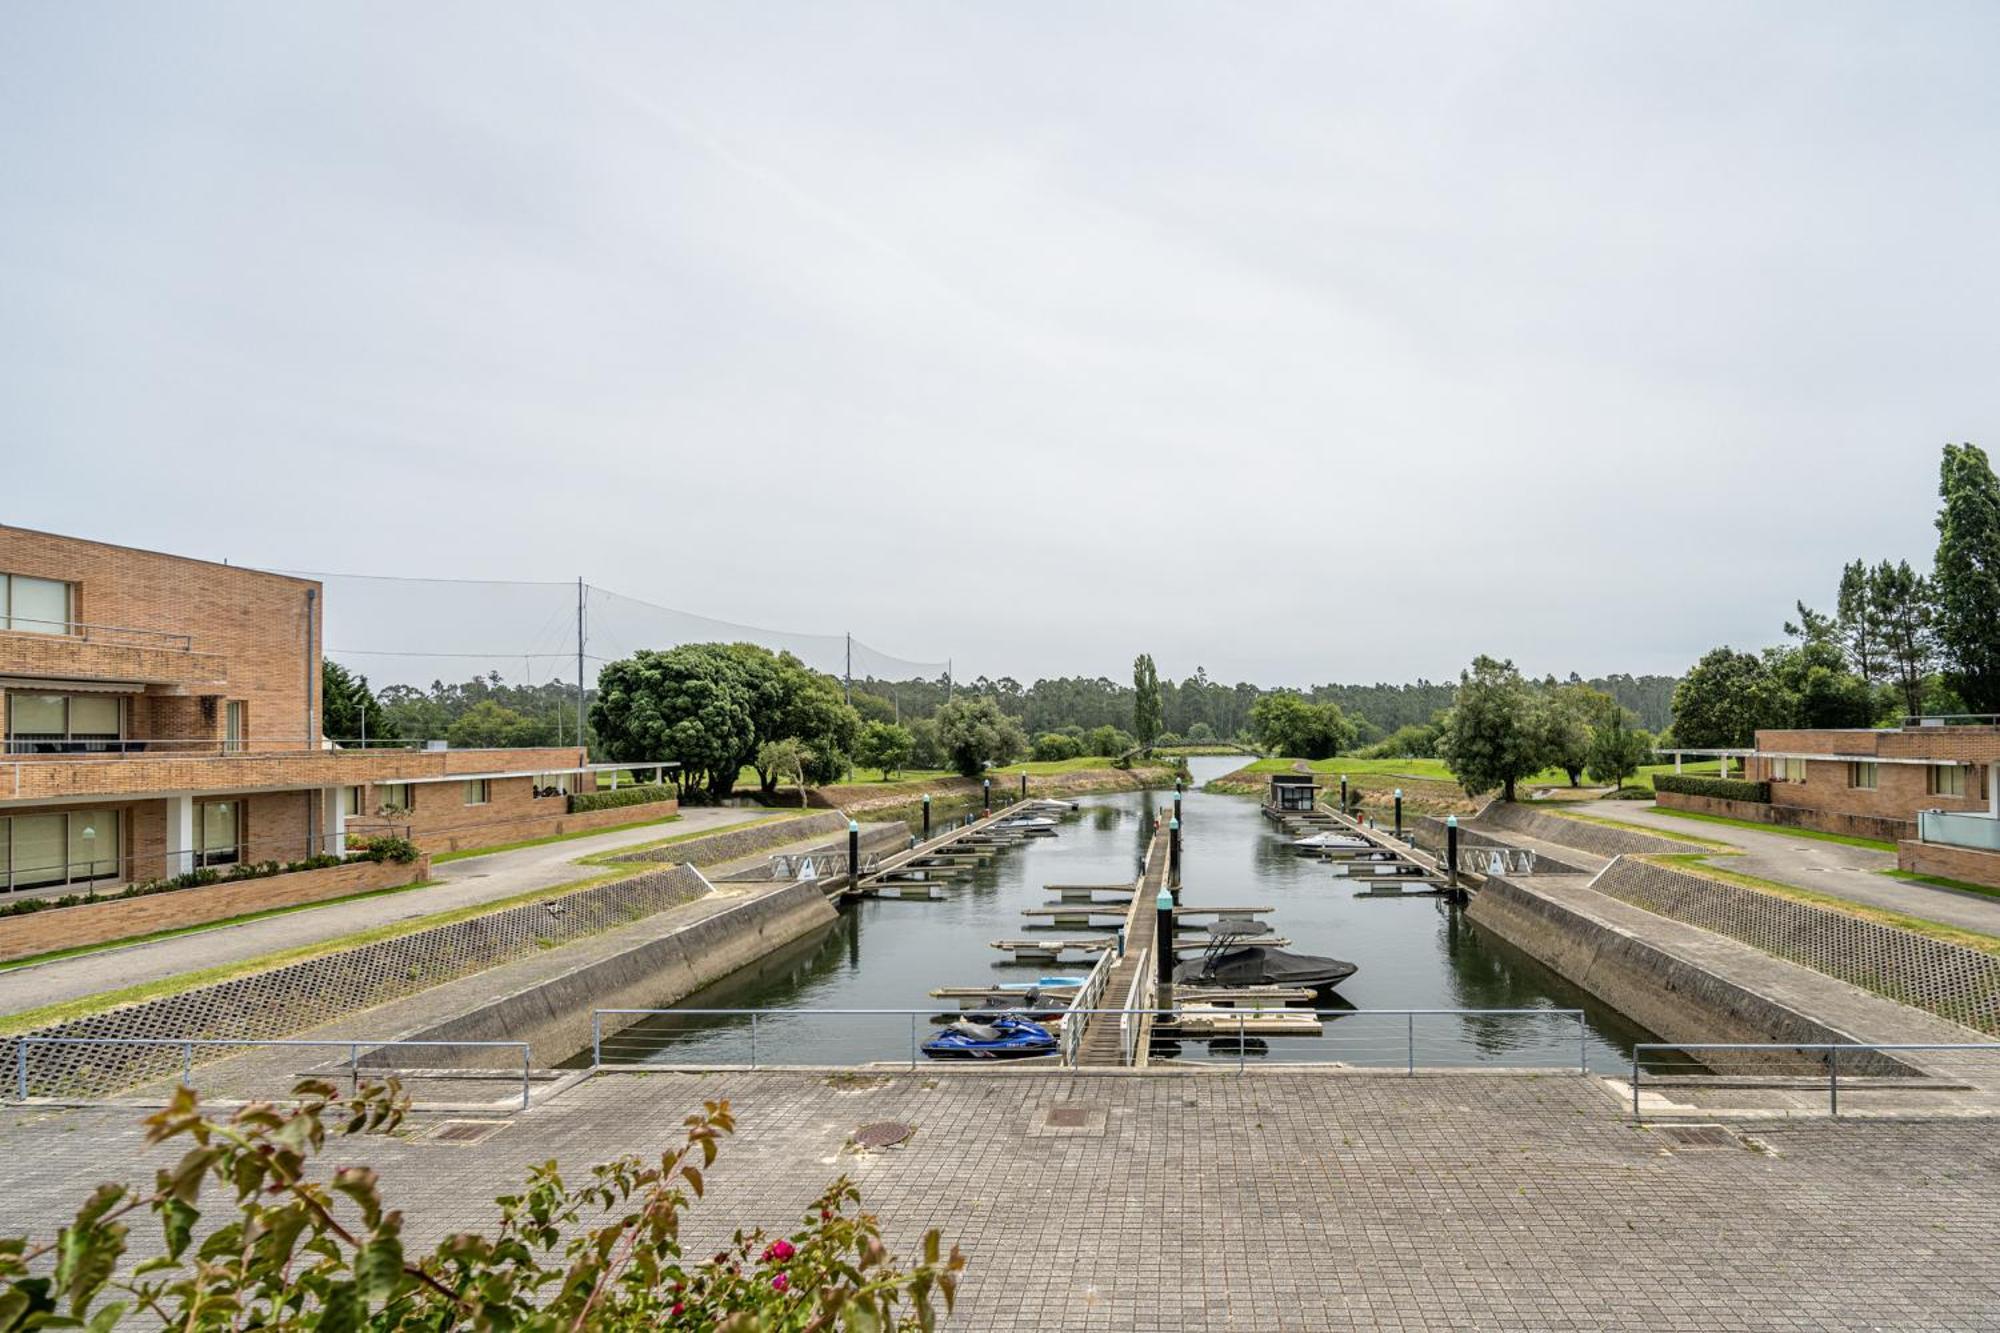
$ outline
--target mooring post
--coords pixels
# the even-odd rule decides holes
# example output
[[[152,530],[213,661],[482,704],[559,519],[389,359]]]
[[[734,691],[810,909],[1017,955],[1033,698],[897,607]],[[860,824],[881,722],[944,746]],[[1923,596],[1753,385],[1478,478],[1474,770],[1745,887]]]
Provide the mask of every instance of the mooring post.
[[[927,793],[922,796],[922,840],[928,842],[932,835],[932,797]]]
[[[1182,780],[1177,777],[1175,781],[1174,796],[1174,817],[1178,822],[1182,817],[1182,803],[1183,789]]]
[[[1394,790],[1394,836],[1399,841],[1403,840],[1403,821],[1402,816],[1403,794],[1402,789],[1398,788]]]
[[[1459,885],[1458,868],[1459,833],[1456,815],[1448,815],[1446,822],[1446,865],[1448,877],[1448,886],[1453,889],[1457,889]]]
[[[1156,1007],[1164,1009],[1171,1007],[1171,991],[1175,961],[1174,947],[1174,901],[1170,892],[1163,886],[1156,898],[1156,935],[1157,975],[1159,998]]]
[[[1020,794],[1020,799],[1025,802],[1028,798],[1028,794],[1029,778],[1025,768],[1020,775],[1020,782],[1019,786]]]
[[[859,827],[858,821],[850,819],[848,826],[848,852],[850,889],[858,886],[860,870]]]
[[[1340,813],[1344,815],[1348,814],[1349,792],[1349,787],[1347,775],[1343,773],[1340,777]]]
[[[1169,823],[1169,885],[1177,890],[1181,883],[1181,863],[1182,859],[1181,828],[1179,819],[1176,815]]]
[[[982,818],[991,816],[991,779],[986,777],[983,781],[982,790]]]

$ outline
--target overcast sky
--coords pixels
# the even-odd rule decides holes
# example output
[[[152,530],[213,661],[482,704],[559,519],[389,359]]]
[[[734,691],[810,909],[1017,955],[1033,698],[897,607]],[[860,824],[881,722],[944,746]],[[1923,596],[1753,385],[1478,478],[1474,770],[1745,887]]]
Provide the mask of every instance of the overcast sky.
[[[838,634],[971,674],[1126,674],[1142,648],[1168,673],[1293,682],[1447,677],[1482,650],[1540,672],[1679,671],[1712,644],[1771,642],[1796,596],[1824,602],[1845,558],[1930,558],[1939,446],[2000,442],[2000,5],[765,4],[481,4],[11,4],[0,19],[0,521],[275,568],[591,582],[726,621]],[[429,652],[425,624],[360,623],[361,594],[333,606],[329,637],[388,634]],[[466,632],[524,652],[551,627],[539,603]]]

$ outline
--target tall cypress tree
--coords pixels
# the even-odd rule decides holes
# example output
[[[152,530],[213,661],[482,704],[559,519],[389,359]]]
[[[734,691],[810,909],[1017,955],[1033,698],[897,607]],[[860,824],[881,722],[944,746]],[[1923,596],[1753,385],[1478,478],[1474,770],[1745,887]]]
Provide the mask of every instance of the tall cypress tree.
[[[1134,686],[1133,729],[1135,737],[1142,747],[1150,749],[1161,728],[1161,694],[1157,672],[1151,654],[1141,654],[1134,661]]]
[[[1938,639],[1944,655],[1947,675],[1968,709],[1974,712],[2000,712],[2000,488],[1984,451],[1971,444],[1946,445],[1942,456],[1940,494],[1943,501],[1937,524],[1940,536],[1935,558],[1934,590]]]

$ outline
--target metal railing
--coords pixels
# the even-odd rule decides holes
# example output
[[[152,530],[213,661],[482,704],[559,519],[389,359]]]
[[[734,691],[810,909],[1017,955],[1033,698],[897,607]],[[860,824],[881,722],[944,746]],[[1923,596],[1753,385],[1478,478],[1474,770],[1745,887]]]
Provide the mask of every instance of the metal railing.
[[[2000,819],[1988,813],[1954,812],[1931,809],[1919,811],[1917,816],[1920,841],[1929,844],[1988,850],[2000,850]]]
[[[1818,1053],[1825,1056],[1829,1115],[1839,1117],[1840,1061],[1843,1053],[1924,1052],[1961,1051],[2000,1052],[2000,1042],[1969,1043],[1704,1043],[1648,1042],[1635,1044],[1632,1050],[1630,1083],[1633,1120],[1641,1120],[1640,1094],[1644,1059],[1648,1052],[1737,1052],[1771,1056]],[[1680,1077],[1704,1076],[1686,1070]]]
[[[1153,948],[1149,946],[1141,952],[1132,982],[1128,989],[1119,1023],[1122,1064],[1129,1068],[1137,1063],[1139,1043],[1145,1025],[1139,1021],[1147,992],[1152,983],[1153,963]]]
[[[1419,1069],[1420,1018],[1555,1020],[1576,1025],[1574,1066],[1565,1058],[1559,1067],[1588,1073],[1589,1031],[1583,1010],[1559,1008],[1472,1009],[1336,1009],[1272,1008],[1229,1010],[1167,1010],[1127,1004],[1124,1008],[1068,1009],[1066,1018],[1117,1018],[1129,1065],[1134,1062],[1141,1018],[1170,1019],[1196,1014],[1205,1020],[1223,1019],[1220,1030],[1171,1040],[1234,1042],[1222,1061],[1245,1071],[1250,1043],[1268,1036],[1274,1041],[1326,1038],[1323,1029],[1360,1020],[1402,1019],[1401,1032],[1391,1039],[1358,1038],[1338,1045],[1339,1055],[1289,1063],[1339,1063],[1363,1067],[1399,1067],[1410,1077]],[[678,1036],[707,1041],[734,1028],[747,1028],[747,1060],[701,1060],[701,1068],[782,1068],[791,1065],[815,1067],[881,1064],[878,1059],[772,1061],[758,1058],[761,1034],[768,1057],[771,1029],[802,1019],[816,1024],[807,1048],[821,1058],[827,1050],[824,1023],[863,1019],[907,1020],[907,1050],[896,1059],[915,1070],[921,1061],[922,1030],[940,1010],[933,1008],[598,1009],[592,1012],[592,1069],[636,1067],[671,1063],[641,1058],[659,1053]],[[647,1036],[633,1037],[625,1023],[607,1036],[603,1025],[606,1018],[694,1020],[692,1029],[674,1035],[655,1028]],[[1256,1029],[1258,1019],[1314,1017],[1323,1025],[1321,1034],[1267,1034]],[[1457,1064],[1422,1067],[1476,1067],[1501,1061],[1478,1059]],[[1143,972],[1135,980],[1133,994],[1142,993],[1147,979]],[[1351,1057],[1357,1054],[1375,1059],[1372,1065],[1358,1065]],[[900,1045],[904,1024],[894,1023]],[[1235,1020],[1233,1036],[1226,1020]]]
[[[87,642],[113,642],[106,636],[121,635],[148,641],[135,646],[159,646],[171,651],[192,652],[192,635],[128,627],[100,625],[70,620],[48,620],[15,615],[7,618],[8,623],[1,627],[11,632],[36,635],[43,638],[80,638]],[[49,627],[45,630],[27,630],[15,628],[22,625],[37,625]]]
[[[1065,1011],[1066,1019],[1062,1025],[1060,1042],[1062,1063],[1068,1067],[1076,1064],[1086,1024],[1080,1021],[1068,1021],[1096,1010],[1108,986],[1112,973],[1123,957],[1123,936],[1121,930],[1116,948],[1102,950],[1097,961]]]
[[[398,1048],[494,1049],[519,1050],[521,1057],[521,1106],[525,1111],[530,1103],[531,1053],[529,1043],[508,1041],[191,1038],[101,1038],[26,1036],[16,1039],[16,1096],[22,1103],[30,1099],[30,1049],[36,1047],[164,1048],[182,1050],[181,1084],[192,1086],[195,1048],[311,1048],[347,1050],[349,1075],[353,1085],[359,1087],[363,1054]],[[479,1071],[461,1070],[437,1072],[438,1077],[463,1077]]]
[[[1960,726],[2000,727],[2000,713],[1963,713],[1959,714],[1916,714],[1904,715],[1900,720],[1899,726],[1903,729]]]

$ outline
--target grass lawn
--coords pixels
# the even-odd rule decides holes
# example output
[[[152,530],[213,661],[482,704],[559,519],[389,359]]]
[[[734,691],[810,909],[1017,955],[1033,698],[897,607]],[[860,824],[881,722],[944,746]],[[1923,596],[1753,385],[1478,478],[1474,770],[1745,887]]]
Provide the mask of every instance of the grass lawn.
[[[1839,911],[1858,918],[1893,926],[1945,942],[2000,956],[2000,938],[1938,922],[1864,904],[1775,881],[1720,868],[1710,864],[1704,854],[1643,855],[1640,859],[1684,870],[1724,882]]]
[[[562,842],[656,824],[672,823],[682,817],[677,813],[654,819],[637,819],[626,823],[549,835],[537,838],[437,854],[431,857],[433,866],[458,860]]]
[[[1886,868],[1875,872],[1896,879],[2000,900],[2000,889],[1970,882],[1943,877],[1928,875],[1896,868]]]
[[[1740,854],[1742,849],[1730,844],[1689,834],[1651,829],[1646,826],[1607,817],[1586,814],[1570,809],[1555,808],[1538,802],[1533,808],[1559,817],[1616,829],[1628,832],[1655,833],[1662,837],[1672,838],[1726,854]]]
[[[1310,761],[1309,768],[1314,773],[1336,775],[1344,772],[1351,778],[1367,775],[1384,775],[1417,781],[1456,782],[1442,760],[1426,758],[1365,759],[1350,756],[1340,756],[1333,759]],[[1546,769],[1521,781],[1521,787],[1547,786],[1568,787],[1568,775],[1559,769]],[[1261,773],[1294,771],[1297,760],[1290,758],[1269,758],[1251,761],[1245,767]],[[1642,767],[1628,784],[1652,789],[1654,775],[1675,771],[1671,763]],[[1688,776],[1716,776],[1719,768],[1717,760],[1704,763],[1688,763],[1682,771]]]
[[[1894,843],[1853,836],[1738,819],[1706,813],[1656,807],[1658,813],[1679,819],[1737,828],[1788,837],[1798,837],[1892,853],[1896,851]]]
[[[777,811],[757,818],[718,828],[699,829],[641,843],[624,845],[580,858],[577,863],[584,865],[602,865],[614,863],[611,858],[624,856],[634,852],[687,842],[715,835],[737,832],[761,826],[793,820],[809,815],[831,812],[807,808]]]

